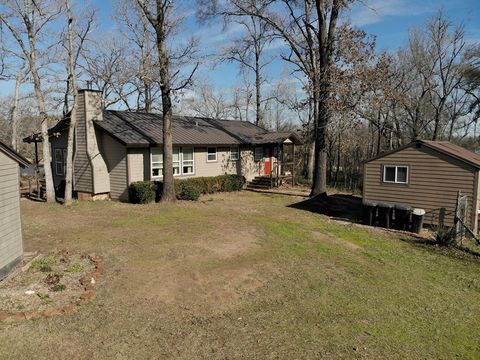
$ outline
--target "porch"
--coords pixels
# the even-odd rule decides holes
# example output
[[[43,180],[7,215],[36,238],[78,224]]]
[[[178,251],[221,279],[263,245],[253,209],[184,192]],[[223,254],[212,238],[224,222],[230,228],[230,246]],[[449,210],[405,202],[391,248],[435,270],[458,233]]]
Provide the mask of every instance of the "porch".
[[[296,132],[282,133],[268,133],[269,138],[258,139],[254,149],[254,156],[255,160],[258,164],[258,175],[247,183],[247,189],[256,190],[263,190],[275,188],[287,183],[295,186],[296,168],[296,147],[302,144],[302,140]]]

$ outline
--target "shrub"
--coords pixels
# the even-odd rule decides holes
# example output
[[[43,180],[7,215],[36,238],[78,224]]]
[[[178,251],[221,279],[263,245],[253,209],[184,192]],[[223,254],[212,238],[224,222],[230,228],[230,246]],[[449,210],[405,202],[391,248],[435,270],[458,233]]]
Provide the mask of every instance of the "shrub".
[[[435,236],[436,243],[443,246],[452,246],[456,245],[456,231],[455,227],[451,227],[441,226],[437,229]]]
[[[156,199],[156,184],[151,181],[139,181],[137,182],[133,182],[130,186],[129,190],[130,202],[137,204],[144,204],[152,202]]]
[[[33,260],[30,266],[34,269],[39,270],[42,272],[50,272],[52,271],[52,267],[55,261],[54,257],[53,256],[50,256],[39,259]]]
[[[240,175],[223,175],[214,177],[199,177],[183,179],[176,179],[174,182],[175,192],[178,200],[197,200],[201,194],[211,194],[217,192],[227,192],[238,191],[243,188],[245,181],[244,177]],[[160,201],[163,189],[163,182],[159,181],[141,181],[130,184],[130,198],[132,203],[147,203],[153,201]]]
[[[66,285],[62,284],[58,284],[54,285],[51,289],[52,291],[57,292],[63,291],[66,290]]]
[[[77,273],[82,271],[83,270],[83,266],[80,264],[71,264],[65,271],[65,272],[70,273]]]
[[[181,200],[185,200],[196,201],[200,196],[200,192],[197,187],[191,184],[184,184],[180,193],[178,195],[177,193],[177,198]]]

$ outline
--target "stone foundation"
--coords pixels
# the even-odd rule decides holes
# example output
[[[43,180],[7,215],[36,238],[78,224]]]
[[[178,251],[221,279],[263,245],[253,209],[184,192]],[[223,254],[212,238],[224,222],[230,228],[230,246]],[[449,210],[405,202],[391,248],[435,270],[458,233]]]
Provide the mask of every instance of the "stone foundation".
[[[77,193],[77,197],[79,201],[93,201],[106,200],[110,200],[110,193],[94,194],[86,192],[82,192],[78,191]]]

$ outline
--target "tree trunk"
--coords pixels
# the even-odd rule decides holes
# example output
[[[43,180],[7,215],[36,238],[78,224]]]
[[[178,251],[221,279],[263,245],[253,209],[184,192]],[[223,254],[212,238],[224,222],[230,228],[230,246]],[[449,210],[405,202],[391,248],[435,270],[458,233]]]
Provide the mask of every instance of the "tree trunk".
[[[29,62],[30,66],[30,71],[32,75],[34,84],[34,90],[37,101],[37,104],[41,121],[42,147],[43,158],[46,187],[46,197],[47,202],[55,202],[55,193],[53,181],[51,162],[51,155],[48,131],[48,115],[46,111],[46,107],[41,85],[41,80],[36,67],[35,38],[31,30],[28,33],[30,44],[32,50],[30,56]]]
[[[26,71],[22,68],[17,75],[15,85],[14,102],[11,111],[11,118],[12,134],[11,143],[12,147],[16,152],[18,149],[18,121],[17,116],[18,110],[18,106],[20,94],[20,88],[24,80],[26,75]]]
[[[157,30],[157,44],[159,55],[160,78],[161,82],[160,88],[161,90],[162,105],[163,121],[163,188],[161,202],[170,202],[175,201],[176,198],[175,193],[173,171],[173,151],[172,128],[172,108],[171,95],[168,50],[167,52],[163,31],[165,31],[161,28]]]
[[[313,179],[314,167],[315,146],[315,145],[314,141],[311,141],[309,146],[308,149],[308,159],[307,174],[307,178],[308,180],[312,180]]]
[[[73,18],[69,0],[65,0],[67,10],[68,22],[68,49],[69,65],[68,63],[69,71],[69,83],[71,84],[73,93],[73,102],[70,117],[70,122],[67,143],[67,154],[65,174],[65,182],[64,205],[68,207],[72,205],[73,179],[74,144],[74,139],[76,127],[77,97],[78,91],[76,79],[75,58],[75,53],[73,48],[74,42],[74,38],[72,26]]]
[[[255,78],[256,100],[256,125],[259,126],[263,126],[263,118],[261,106],[261,84],[260,63],[260,55],[256,48],[255,55]]]
[[[310,195],[312,197],[327,197],[326,173],[327,161],[325,148],[326,140],[326,127],[330,119],[330,114],[326,103],[327,97],[327,91],[325,85],[322,93],[321,98],[318,102],[318,110],[316,123],[318,124],[316,128],[315,147],[315,163],[312,189]]]

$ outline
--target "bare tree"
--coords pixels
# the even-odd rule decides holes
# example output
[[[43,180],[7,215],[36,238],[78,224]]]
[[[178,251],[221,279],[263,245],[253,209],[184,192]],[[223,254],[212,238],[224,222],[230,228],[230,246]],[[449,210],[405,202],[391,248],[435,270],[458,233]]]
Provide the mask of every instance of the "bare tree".
[[[288,46],[288,53],[281,55],[283,59],[297,67],[310,82],[308,90],[312,98],[314,114],[315,163],[311,196],[326,196],[326,170],[327,166],[326,151],[326,129],[331,117],[331,110],[329,102],[332,96],[331,69],[333,62],[333,56],[336,48],[337,32],[337,22],[341,12],[347,5],[349,1],[343,0],[307,0],[294,2],[287,0],[276,1],[264,0],[230,0],[222,12],[231,16],[252,16],[256,17],[269,26],[276,36],[286,42]]]
[[[463,90],[470,96],[470,111],[473,112],[476,119],[480,118],[480,44],[478,43],[473,45],[466,51],[464,61],[462,68],[464,79],[461,85]]]
[[[462,25],[454,27],[450,19],[446,18],[441,11],[427,25],[427,32],[430,42],[430,57],[436,62],[435,83],[431,96],[431,102],[434,109],[434,127],[432,136],[432,140],[437,140],[441,132],[442,118],[445,113],[445,107],[454,90],[458,88],[463,79],[460,64],[462,54],[466,44],[464,37],[465,33]]]
[[[178,70],[172,74],[172,62],[177,62],[177,66],[184,67],[191,62],[191,59],[195,49],[195,42],[193,38],[184,46],[176,51],[169,47],[169,40],[183,20],[181,17],[175,16],[174,11],[174,0],[136,0],[136,2],[151,25],[154,30],[156,37],[156,43],[158,54],[158,61],[162,104],[163,124],[163,183],[162,202],[175,201],[175,194],[173,174],[173,165],[172,156],[173,152],[172,137],[172,94],[184,88],[190,84],[194,73],[198,66],[198,62],[188,76],[177,85],[173,85],[175,78],[182,72]]]
[[[29,68],[26,62],[19,70],[15,79],[15,86],[13,103],[10,114],[11,118],[11,129],[12,127],[11,144],[13,149],[16,150],[18,149],[18,108],[20,97],[20,90],[23,83],[24,83],[29,72]]]
[[[127,2],[119,1],[117,4],[117,14],[116,19],[120,26],[120,30],[128,45],[129,50],[127,56],[129,61],[125,63],[129,68],[130,77],[129,86],[135,91],[132,95],[136,104],[136,109],[151,112],[154,106],[154,102],[158,99],[160,90],[158,80],[158,62],[155,53],[155,37],[149,22],[143,14],[141,9],[136,6],[132,6]]]
[[[77,65],[86,40],[92,26],[96,12],[91,11],[86,18],[87,20],[83,28],[79,28],[78,19],[74,18],[70,0],[65,0],[66,13],[67,17],[67,47],[68,73],[67,88],[65,98],[65,108],[68,108],[68,94],[71,87],[73,100],[70,115],[70,122],[68,131],[67,148],[67,154],[65,174],[65,182],[64,205],[68,207],[72,205],[73,175],[74,147],[74,139],[76,128],[77,98],[78,94],[77,77]]]
[[[233,105],[227,99],[224,92],[216,92],[211,84],[205,78],[197,85],[193,94],[190,98],[186,99],[185,103],[188,107],[189,112],[193,112],[194,115],[202,117],[219,119],[224,118],[229,118],[233,108]]]
[[[103,107],[107,108],[115,104],[122,104],[129,110],[133,110],[131,103],[130,96],[136,91],[128,86],[134,75],[130,70],[127,60],[128,49],[122,40],[114,34],[108,34],[95,42],[91,42],[83,55],[85,61],[79,65],[93,84],[102,92]]]
[[[42,84],[41,76],[39,72],[38,61],[39,52],[38,49],[39,43],[46,35],[48,28],[61,12],[61,7],[53,1],[45,0],[24,0],[22,4],[18,1],[6,0],[0,9],[0,22],[4,23],[20,48],[28,63],[30,73],[33,79],[34,90],[37,101],[38,110],[41,120],[42,147],[46,186],[46,192],[47,202],[55,201],[55,195],[51,165],[51,158],[50,145],[48,131],[48,116]]]
[[[226,24],[232,19],[243,27],[245,32],[242,36],[234,40],[232,45],[223,49],[222,61],[237,62],[240,66],[241,71],[253,72],[255,80],[255,125],[264,126],[264,104],[267,100],[262,97],[262,86],[266,80],[264,74],[265,68],[271,63],[272,59],[267,59],[264,53],[266,48],[272,39],[272,35],[266,22],[262,21],[257,17],[253,16],[230,16],[225,12]]]

